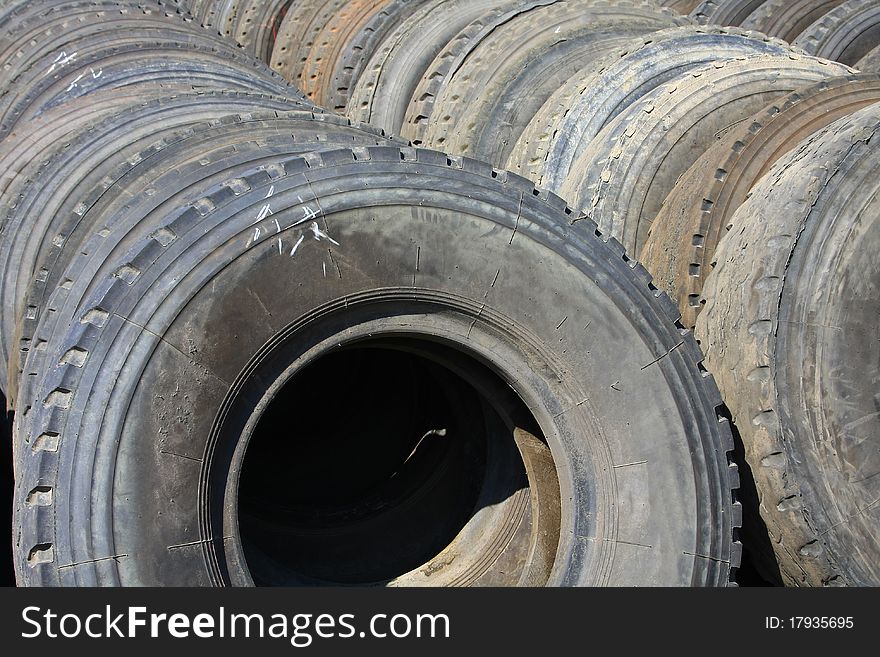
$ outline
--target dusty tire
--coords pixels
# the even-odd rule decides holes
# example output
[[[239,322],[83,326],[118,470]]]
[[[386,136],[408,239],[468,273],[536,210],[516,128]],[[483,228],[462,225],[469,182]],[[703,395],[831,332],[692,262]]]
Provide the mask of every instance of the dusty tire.
[[[424,5],[420,11],[413,14],[385,39],[381,47],[365,66],[349,101],[346,114],[354,120],[370,123],[394,134],[399,134],[406,117],[406,112],[420,81],[435,59],[460,32],[475,20],[489,20],[507,10],[516,0],[453,0],[438,0],[434,3]]]
[[[691,11],[690,16],[700,24],[724,26],[739,26],[746,18],[768,0],[705,0]]]
[[[246,50],[262,61],[269,62],[278,30],[288,9],[296,0],[249,0],[242,8],[235,29],[234,37]]]
[[[727,134],[682,175],[652,224],[649,236],[639,258],[655,279],[655,283],[678,303],[684,325],[692,328],[705,301],[702,287],[714,264],[716,248],[736,212],[755,185],[779,159],[816,131],[868,105],[880,102],[880,79],[875,75],[854,75],[829,79],[789,95],[749,119]]]
[[[494,13],[482,16],[460,30],[432,61],[417,85],[405,114],[405,118],[400,134],[417,146],[422,145],[432,120],[436,99],[441,96],[450,78],[485,38],[511,21],[530,12],[562,2],[564,0],[533,0],[500,13]]]
[[[16,339],[18,324],[26,314],[37,318],[39,307],[25,313],[28,286],[47,284],[39,254],[53,247],[72,246],[73,231],[81,229],[83,208],[78,198],[98,199],[115,178],[111,174],[121,167],[132,167],[128,160],[143,150],[149,154],[163,150],[162,140],[189,126],[219,120],[233,112],[283,111],[296,107],[284,99],[253,95],[215,92],[211,93],[174,95],[147,102],[132,102],[128,108],[120,108],[112,116],[94,124],[88,123],[72,134],[65,134],[63,142],[41,140],[31,148],[29,141],[18,155],[16,167],[21,170],[6,180],[0,235],[0,296],[8,310],[2,317],[0,368],[3,372],[3,386],[12,407],[17,394],[17,352],[20,346],[27,349],[29,344],[19,345]],[[64,119],[66,115],[60,111],[46,118]],[[12,363],[12,372],[6,373],[6,363]],[[52,124],[45,127],[51,136],[54,132]],[[147,149],[147,144],[154,144],[153,150]]]
[[[683,15],[687,15],[699,4],[701,0],[663,0],[660,4],[673,10]]]
[[[287,80],[299,88],[303,88],[302,72],[310,51],[315,44],[315,40],[335,13],[346,4],[347,0],[297,0],[290,8],[281,22],[269,62],[272,68]]]
[[[880,5],[869,0],[848,0],[830,11],[806,28],[793,44],[816,56],[838,61],[852,66],[874,48],[880,45]]]
[[[434,97],[434,111],[424,141],[425,145],[476,158],[503,167],[521,133],[547,98],[579,70],[641,34],[688,21],[652,3],[621,1],[613,3],[595,0],[577,3],[562,2],[524,12],[510,20],[479,41],[457,67],[451,69],[440,93]]]
[[[725,131],[782,95],[832,76],[846,74],[851,70],[841,64],[793,55],[764,55],[722,62],[688,73],[655,89],[608,124],[574,162],[559,192],[599,223],[601,229],[621,240],[630,253],[639,253],[651,223],[677,180]]]
[[[557,193],[576,160],[603,128],[628,107],[660,85],[691,70],[715,61],[757,54],[784,54],[792,51],[783,42],[733,28],[689,26],[657,31],[588,66],[561,86],[535,115],[520,137],[507,162],[507,168],[520,174]]]
[[[546,438],[559,483],[546,488],[529,478],[530,495],[558,489],[562,500],[556,516],[558,547],[549,563],[516,566],[508,583],[725,585],[739,556],[731,540],[739,509],[730,501],[737,470],[727,462],[731,436],[714,409],[720,403],[712,378],[700,373],[697,345],[673,324],[674,308],[651,288],[646,274],[584,224],[569,227],[565,205],[521,180],[473,162],[426,151],[381,147],[265,160],[265,150],[253,150],[263,167],[249,167],[242,147],[228,177],[188,184],[191,204],[157,206],[141,193],[132,198],[132,212],[144,218],[142,237],[111,254],[78,311],[49,339],[38,399],[27,415],[18,414],[18,575],[20,584],[246,584],[262,580],[264,563],[247,547],[256,534],[225,533],[224,525],[248,526],[250,515],[223,517],[222,508],[239,509],[232,490],[245,447],[239,425],[259,410],[257,380],[283,382],[320,356],[350,357],[346,348],[381,346],[429,355],[455,370],[477,391],[483,386],[478,371],[510,383]],[[389,579],[411,584],[498,581],[499,571],[478,560],[488,547],[477,547],[402,573],[344,572],[348,584]],[[323,570],[312,560],[287,562],[275,581],[314,583]],[[516,415],[490,436],[508,441]],[[226,405],[225,419],[212,430],[216,410]],[[275,213],[254,224],[267,202]],[[500,542],[501,547],[519,545],[518,534]],[[375,545],[355,542],[356,549],[374,553]],[[116,466],[102,467],[109,448]],[[494,524],[486,536],[500,536]]]
[[[697,321],[697,333],[707,354],[707,366],[715,373],[742,436],[762,500],[761,509],[782,571],[790,584],[815,586],[832,585],[876,586],[880,581],[877,535],[880,489],[877,442],[880,430],[875,404],[880,344],[876,339],[876,320],[880,299],[880,272],[876,256],[878,243],[877,194],[880,166],[873,141],[880,126],[880,115],[876,104],[829,126],[777,163],[735,215],[733,227],[718,246],[718,266],[707,282],[708,305]]]
[[[843,0],[766,0],[740,24],[743,29],[757,30],[765,34],[783,39],[792,43],[806,28],[843,2]]]

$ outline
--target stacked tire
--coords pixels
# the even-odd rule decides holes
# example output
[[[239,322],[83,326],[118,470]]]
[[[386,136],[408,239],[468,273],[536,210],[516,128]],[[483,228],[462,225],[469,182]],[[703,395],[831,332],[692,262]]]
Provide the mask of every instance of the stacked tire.
[[[869,237],[845,248],[833,237],[827,245],[811,247],[784,241],[803,232],[833,235],[835,230],[869,231],[870,204],[833,204],[834,187],[852,178],[869,190],[866,162],[850,173],[842,143],[865,144],[877,98],[880,4],[873,0],[708,0],[704,2],[546,1],[531,2],[444,3],[341,3],[318,10],[303,1],[297,30],[308,38],[276,40],[272,65],[318,100],[356,120],[367,121],[420,145],[474,157],[519,174],[566,199],[573,209],[569,223],[595,226],[641,260],[677,305],[682,327],[697,328],[708,369],[716,375],[743,444],[738,459],[745,472],[745,537],[751,563],[765,580],[798,585],[877,584],[878,545],[870,527],[877,514],[874,457],[878,430],[873,409],[876,371],[850,374],[858,362],[874,363],[864,317],[794,283],[786,269],[799,258],[828,259],[827,270],[839,273],[838,300],[877,314],[868,263],[859,279],[843,269],[858,249],[871,250]],[[381,11],[383,24],[394,24],[383,41],[366,27]],[[801,269],[791,270],[824,291],[830,284]],[[802,209],[826,198],[829,209],[820,217]],[[837,337],[810,333],[816,315]],[[781,231],[769,236],[755,227],[762,222]],[[839,151],[809,146],[827,138]],[[777,227],[770,215],[788,220]]]
[[[15,478],[14,545],[16,576],[22,585],[728,585],[739,562],[741,512],[731,430],[716,386],[689,328],[677,321],[679,311],[615,240],[552,193],[488,163],[420,148],[311,104],[320,99],[337,110],[364,96],[356,85],[399,53],[431,68],[452,28],[435,19],[439,36],[423,49],[402,45],[416,30],[410,16],[442,15],[439,3],[349,2],[332,14],[334,3],[195,2],[196,19],[175,3],[120,1],[37,0],[10,5],[2,16],[3,194],[0,345],[13,426]],[[583,68],[585,56],[649,31],[687,22],[649,3],[624,2],[609,9],[617,24],[600,33],[572,25],[573,50],[553,54],[554,81]],[[488,17],[455,27],[458,53],[511,48],[502,25],[520,25],[509,3],[485,3]],[[311,101],[228,37],[236,37],[254,54],[283,51]],[[564,26],[578,3],[544,2],[529,7]],[[314,42],[303,62],[300,47],[278,39],[296,33]],[[503,85],[517,99],[531,87],[508,74]],[[609,3],[594,2],[588,11],[598,18]],[[417,88],[419,77],[410,72],[402,89]]]

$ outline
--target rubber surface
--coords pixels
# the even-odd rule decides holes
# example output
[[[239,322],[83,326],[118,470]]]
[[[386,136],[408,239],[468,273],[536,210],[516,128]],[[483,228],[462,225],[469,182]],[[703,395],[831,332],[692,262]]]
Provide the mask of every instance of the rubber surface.
[[[705,285],[709,302],[697,322],[697,332],[707,353],[707,367],[716,374],[746,446],[746,453],[762,496],[761,511],[771,535],[781,569],[790,584],[816,586],[876,586],[880,580],[877,532],[880,490],[876,396],[880,344],[876,339],[876,320],[880,297],[880,275],[876,255],[878,242],[877,197],[880,168],[875,141],[880,122],[877,104],[837,121],[778,162],[734,216],[732,228],[718,246],[718,266]]]
[[[652,224],[649,236],[639,258],[655,278],[657,285],[678,302],[684,325],[693,327],[704,302],[702,287],[715,262],[715,249],[735,213],[758,182],[778,160],[808,137],[831,123],[868,105],[880,102],[880,77],[861,74],[829,79],[786,96],[742,123],[711,148],[681,177]]]
[[[18,574],[21,584],[209,584],[247,580],[232,546],[220,539],[208,499],[196,494],[216,463],[207,440],[218,409],[241,372],[268,341],[287,335],[296,349],[325,348],[301,324],[309,314],[326,323],[342,308],[348,331],[397,331],[414,325],[489,357],[499,368],[516,367],[522,394],[545,391],[538,413],[557,460],[563,459],[561,486],[574,498],[563,507],[560,553],[550,584],[727,584],[740,547],[730,541],[740,508],[731,502],[737,469],[729,464],[730,430],[714,409],[720,401],[711,378],[700,371],[697,344],[674,324],[674,307],[651,287],[646,273],[585,222],[570,227],[564,204],[517,177],[502,175],[481,164],[426,151],[384,147],[325,152],[305,159],[241,146],[220,175],[199,179],[199,165],[177,169],[175,179],[188,181],[184,197],[170,189],[152,197],[135,192],[126,217],[140,217],[137,236],[106,255],[86,297],[57,309],[62,318],[45,347],[46,356],[29,414],[19,413]],[[447,308],[424,319],[415,316],[426,304]],[[494,357],[484,350],[490,335]]]
[[[460,32],[475,20],[488,20],[515,5],[517,0],[437,0],[421,7],[388,36],[364,68],[350,99],[346,113],[352,119],[372,124],[394,134],[400,134],[405,119],[406,112],[420,81],[435,59]]]
[[[825,78],[848,73],[851,69],[836,63],[791,54],[784,55],[760,55],[738,60],[717,62],[709,67],[689,72],[655,89],[610,122],[575,161],[559,193],[583,209],[584,215],[597,221],[602,229],[621,240],[628,251],[639,254],[651,223],[679,177],[725,132],[780,96]]]
[[[809,53],[821,57],[835,60],[852,66],[874,48],[880,45],[880,5],[870,0],[847,0],[814,22],[803,31],[794,43]]]
[[[754,30],[792,42],[810,25],[843,2],[843,0],[766,0],[740,24],[743,29]]]
[[[758,54],[783,54],[792,52],[786,43],[733,28],[686,26],[654,32],[587,66],[558,89],[535,115],[511,152],[506,167],[553,191],[559,191],[573,164],[605,126],[623,111],[660,85],[710,62]]]
[[[662,10],[653,3],[594,0],[590,2],[561,2],[525,11],[496,27],[473,47],[459,65],[451,68],[439,93],[434,96],[434,110],[424,140],[425,145],[479,158],[502,168],[519,135],[547,98],[572,75],[589,63],[641,33],[684,23],[685,19],[668,10]]]
[[[704,24],[724,26],[739,26],[746,18],[768,0],[705,0],[692,10],[690,16],[700,24]]]

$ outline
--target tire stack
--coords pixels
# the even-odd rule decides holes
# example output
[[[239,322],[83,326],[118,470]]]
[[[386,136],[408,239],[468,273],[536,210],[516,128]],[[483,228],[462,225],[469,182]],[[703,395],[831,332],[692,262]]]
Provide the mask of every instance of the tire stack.
[[[880,274],[874,262],[876,165],[870,145],[880,117],[880,78],[870,72],[880,45],[880,3],[870,0],[717,0],[658,3],[651,0],[225,0],[180,2],[38,0],[2,3],[2,216],[0,348],[14,424],[16,566],[19,583],[41,585],[725,585],[734,581],[744,538],[751,564],[765,580],[795,585],[876,585],[878,491],[877,340]]]
[[[279,34],[313,39],[314,52],[289,59],[312,98],[341,110],[365,72],[381,76],[373,57],[405,67],[385,40],[403,43],[418,28],[410,18],[442,10],[439,3],[351,2],[329,15],[334,3],[223,2],[183,4],[140,0],[31,0],[0,5],[2,210],[0,268],[2,368],[13,424],[15,569],[23,585],[728,585],[739,562],[737,476],[730,426],[693,334],[677,320],[678,310],[616,241],[561,200],[524,178],[477,160],[414,147],[384,131],[321,109],[256,59]],[[619,30],[609,20],[598,38],[582,23],[572,29],[572,43],[598,53],[601,43],[687,22],[647,3],[623,3]],[[479,32],[474,11],[463,26],[434,22],[438,35],[424,50],[407,45],[407,63],[431,63],[459,34]],[[512,3],[485,3],[485,29],[518,16]],[[553,66],[557,79],[582,66],[574,50],[561,49]],[[551,12],[560,27],[571,13],[558,7]]]
[[[567,1],[472,3],[411,3],[382,43],[361,49],[364,36],[345,36],[346,44],[328,42],[326,26],[354,9],[304,1],[295,4],[311,21],[300,33],[325,37],[276,41],[271,64],[288,79],[308,91],[316,72],[303,64],[320,60],[330,70],[351,70],[328,107],[339,112],[347,94],[346,114],[422,145],[484,160],[562,196],[575,210],[570,224],[588,221],[640,259],[677,304],[682,327],[696,329],[708,369],[716,375],[743,447],[737,458],[747,474],[741,494],[747,506],[743,533],[751,562],[765,580],[795,585],[876,585],[878,490],[877,355],[868,325],[877,325],[877,274],[862,254],[871,252],[870,138],[876,113],[880,44],[880,4],[874,0],[707,0],[703,2]],[[357,52],[357,66],[345,65],[345,56],[320,57],[329,48],[338,53]],[[833,198],[857,190],[851,201]],[[855,261],[864,265],[858,276],[851,270]]]

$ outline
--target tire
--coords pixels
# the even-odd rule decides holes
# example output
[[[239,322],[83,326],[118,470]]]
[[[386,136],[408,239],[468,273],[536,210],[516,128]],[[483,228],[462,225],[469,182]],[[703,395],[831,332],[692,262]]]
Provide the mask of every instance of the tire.
[[[870,51],[861,59],[856,63],[855,68],[865,73],[880,73],[880,45],[879,45]]]
[[[96,92],[151,82],[164,84],[185,81],[196,89],[224,89],[287,96],[294,102],[304,101],[301,95],[281,81],[253,74],[260,69],[254,59],[232,60],[224,53],[199,47],[183,48],[179,45],[168,45],[148,48],[134,44],[77,58],[77,63],[50,77],[41,75],[41,68],[39,64],[31,68],[18,78],[12,88],[0,100],[0,135],[5,136],[14,129],[16,122],[34,117],[64,103]],[[44,64],[56,55],[49,55],[43,60]]]
[[[380,45],[385,36],[412,12],[416,11],[427,0],[352,0],[336,13],[326,25],[313,46],[305,63],[302,82],[305,93],[314,103],[344,114],[352,90],[369,58]]]
[[[698,24],[725,26],[740,26],[743,21],[768,0],[706,0],[694,8],[690,15]]]
[[[417,146],[423,144],[433,113],[436,99],[441,95],[450,77],[462,64],[478,46],[482,40],[509,22],[528,12],[558,3],[564,0],[535,0],[498,15],[493,14],[480,17],[461,30],[435,58],[418,84],[407,109],[405,120],[401,128],[401,135]]]
[[[289,8],[296,0],[249,0],[242,10],[241,17],[236,29],[235,38],[245,49],[263,62],[270,62],[275,39],[280,25]]]
[[[435,111],[425,137],[426,145],[490,162],[503,168],[521,132],[548,97],[572,75],[585,65],[630,41],[635,36],[687,21],[652,2],[607,2],[599,0],[585,3],[560,3],[524,12],[496,29],[471,50],[467,58],[447,76],[443,90],[434,100]]]
[[[65,281],[56,279],[63,273],[70,258],[83,251],[91,251],[84,243],[100,228],[94,228],[85,214],[93,202],[108,212],[119,210],[126,197],[117,195],[124,187],[115,183],[119,178],[129,182],[136,174],[150,176],[147,165],[134,169],[131,160],[141,157],[150,161],[171,156],[183,147],[194,148],[195,139],[187,141],[187,136],[200,125],[215,123],[215,131],[227,131],[230,148],[240,141],[265,139],[268,147],[273,139],[290,140],[284,129],[296,129],[298,139],[328,142],[332,144],[350,144],[354,134],[362,139],[359,143],[383,143],[387,141],[379,132],[365,128],[351,128],[345,119],[331,121],[307,111],[297,110],[284,113],[281,120],[266,123],[267,110],[279,111],[289,107],[280,99],[215,94],[187,96],[154,102],[128,111],[77,137],[68,148],[61,149],[44,164],[38,159],[30,169],[31,179],[41,181],[39,187],[32,183],[23,186],[19,201],[4,223],[1,254],[2,272],[0,291],[14,313],[3,314],[3,350],[9,351],[8,402],[14,408],[18,390],[20,358],[40,341],[31,334],[44,306],[44,296]],[[236,119],[228,113],[237,109],[243,118]],[[314,145],[307,141],[299,148],[310,149]],[[200,159],[208,161],[210,153],[207,149]]]
[[[792,42],[810,25],[843,2],[843,0],[766,0],[740,24],[743,29],[754,30]]]
[[[783,574],[790,584],[813,586],[877,586],[880,576],[876,531],[878,507],[877,444],[880,428],[875,410],[878,346],[875,336],[880,283],[876,257],[878,231],[876,199],[880,168],[873,139],[880,127],[877,104],[838,121],[816,134],[776,164],[734,216],[734,226],[718,246],[718,266],[705,285],[709,302],[697,321],[697,332],[707,353],[707,367],[715,372],[742,436],[762,499],[761,509]]]
[[[251,149],[264,168],[249,167],[243,146],[227,176],[186,186],[190,203],[160,205],[137,193],[129,206],[143,220],[139,238],[124,245],[103,264],[69,329],[61,322],[47,345],[39,396],[48,399],[18,415],[17,527],[19,583],[28,585],[323,583],[340,543],[282,564],[260,549],[270,528],[248,513],[260,501],[260,480],[242,476],[242,490],[257,495],[243,502],[242,533],[218,533],[231,463],[250,465],[235,426],[255,410],[249,388],[264,379],[282,383],[303,361],[329,352],[346,360],[355,348],[407,349],[441,385],[444,376],[432,363],[468,382],[470,394],[510,381],[522,403],[514,406],[537,418],[533,427],[512,432],[537,459],[523,459],[539,535],[549,527],[556,538],[525,557],[526,567],[502,565],[526,534],[508,535],[497,549],[484,544],[516,518],[529,518],[524,493],[500,503],[485,534],[473,533],[481,517],[466,518],[454,563],[443,556],[406,571],[411,564],[358,563],[336,577],[349,584],[390,580],[400,584],[480,583],[727,585],[740,546],[731,542],[739,505],[731,504],[730,434],[714,408],[721,403],[711,379],[698,370],[701,355],[689,335],[673,325],[674,308],[651,288],[645,272],[584,223],[572,228],[561,200],[534,190],[526,181],[468,160],[412,149],[372,148],[324,152],[304,159],[277,154],[267,163],[264,149]],[[487,438],[511,451],[511,427],[524,426],[513,410]],[[228,401],[216,441],[209,441],[214,414]],[[268,236],[253,225],[269,198]],[[443,458],[458,458],[454,442],[432,444]],[[396,522],[388,534],[431,535]],[[375,545],[356,542],[359,553],[378,554]],[[500,550],[496,567],[479,559]],[[277,235],[274,219],[292,223]],[[109,447],[115,466],[102,466]],[[301,233],[309,237],[290,258]],[[117,475],[128,484],[108,487]]]
[[[792,52],[786,43],[732,28],[698,27],[687,26],[657,31],[587,66],[561,86],[544,104],[525,129],[511,152],[506,168],[525,176],[551,191],[558,192],[571,171],[572,165],[604,127],[620,114],[655,88],[687,72],[715,61],[759,54],[784,54]]]
[[[880,45],[880,6],[868,0],[848,0],[830,11],[806,28],[795,41],[794,45],[801,47],[809,54],[853,65],[874,48]]]
[[[678,303],[684,325],[692,328],[704,303],[703,282],[713,269],[717,244],[731,223],[734,214],[747,198],[752,189],[779,159],[816,131],[868,105],[880,102],[880,77],[861,74],[829,79],[789,95],[742,123],[711,148],[681,177],[652,224],[649,236],[639,258],[655,279],[656,284]]]
[[[840,64],[791,55],[762,55],[722,62],[686,74],[655,89],[608,124],[574,162],[559,192],[582,208],[585,216],[598,221],[600,229],[621,240],[628,252],[639,253],[647,236],[650,225],[678,178],[726,131],[780,96],[828,77],[846,74],[852,70]]]
[[[673,10],[682,15],[688,15],[696,6],[702,0],[663,0],[660,4]]]
[[[349,101],[346,114],[354,120],[370,123],[393,134],[399,134],[405,120],[407,108],[420,81],[436,57],[459,32],[476,20],[490,20],[511,8],[512,0],[438,0],[434,3],[423,5],[419,13],[414,13],[386,38],[381,47],[365,66]]]
[[[271,55],[270,64],[280,75],[300,89],[304,88],[302,77],[303,67],[317,38],[334,14],[346,4],[347,0],[298,0],[293,3],[281,22]]]

